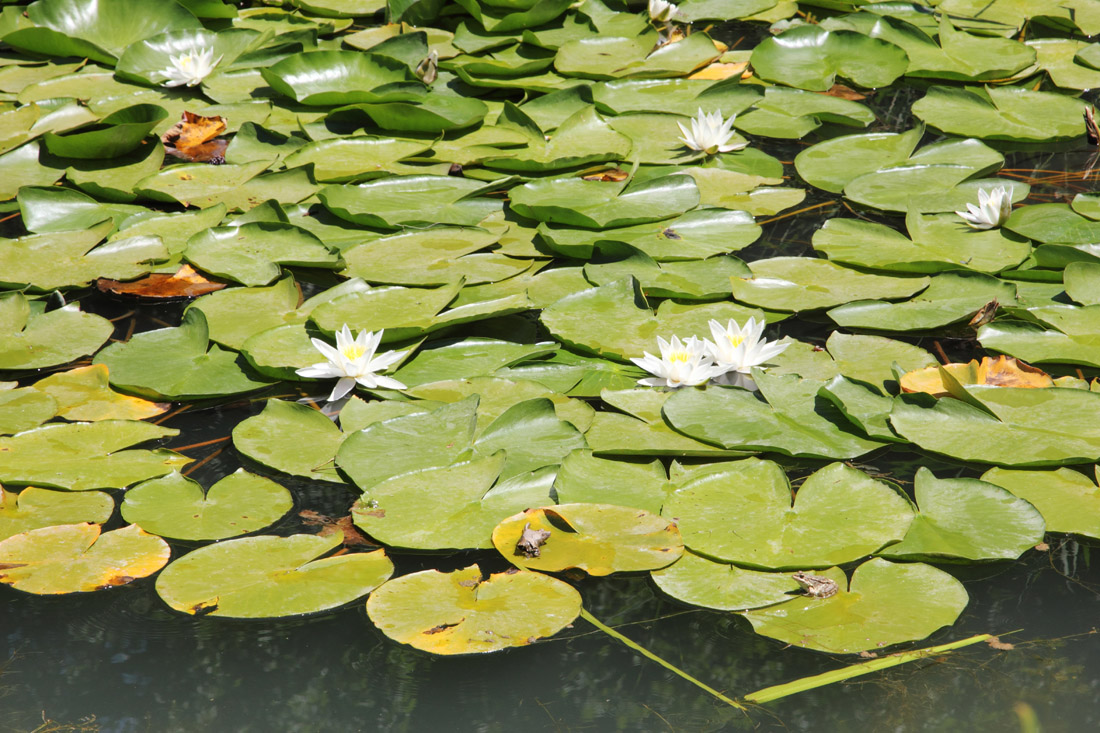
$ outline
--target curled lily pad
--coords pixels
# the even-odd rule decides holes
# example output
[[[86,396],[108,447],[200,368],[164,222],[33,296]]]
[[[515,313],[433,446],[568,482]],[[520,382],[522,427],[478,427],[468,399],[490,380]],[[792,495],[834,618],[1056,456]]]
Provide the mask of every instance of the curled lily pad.
[[[364,596],[386,581],[393,572],[393,565],[383,550],[321,557],[341,544],[341,534],[327,535],[257,536],[223,541],[200,548],[172,562],[157,579],[156,591],[171,608],[184,613],[240,618],[272,618],[314,613],[338,607]]]
[[[108,115],[92,126],[62,135],[47,133],[44,137],[44,143],[51,154],[64,157],[83,159],[88,158],[114,158],[129,153],[140,145],[145,137],[166,118],[168,113],[164,108],[151,104],[139,104],[119,110]]]
[[[857,560],[903,538],[913,519],[913,512],[906,499],[886,485],[847,465],[836,462],[814,473],[798,489],[792,501],[790,488],[781,469],[773,462],[748,459],[681,484],[667,502],[662,514],[675,520],[680,527],[686,544],[696,553],[745,566],[774,569],[829,566]]]
[[[144,482],[128,490],[120,508],[125,520],[159,536],[187,540],[219,540],[259,530],[275,522],[292,508],[293,500],[288,490],[273,481],[239,469],[204,491],[200,484],[175,472],[166,476]]]
[[[114,500],[106,492],[90,491],[77,493],[29,487],[20,492],[0,489],[0,540],[29,530],[58,525],[87,523],[102,524],[110,518],[114,509]]]
[[[939,628],[953,623],[968,603],[968,595],[960,582],[950,575],[929,565],[918,563],[895,564],[877,557],[862,564],[853,572],[850,583],[840,568],[833,568],[821,574],[840,585],[839,592],[830,598],[797,597],[784,603],[744,613],[756,632],[792,645],[830,653],[854,653],[926,637]]]
[[[567,583],[539,573],[525,571],[497,573],[485,578],[477,564],[451,573],[427,570],[400,577],[387,583],[372,594],[367,603],[367,612],[372,622],[390,638],[424,651],[442,655],[482,653],[531,644],[540,638],[553,635],[571,623],[581,612],[581,595]]]
[[[415,99],[424,93],[423,86],[416,82],[407,65],[390,57],[355,51],[335,50],[331,51],[312,51],[289,56],[261,72],[268,84],[277,91],[303,104],[314,106],[342,105],[404,99]]]
[[[92,523],[58,525],[29,530],[0,541],[0,582],[26,592],[41,595],[55,595],[100,590],[127,584],[156,572],[166,564],[170,555],[170,547],[161,538],[147,533],[134,524],[102,534],[101,525]]]
[[[640,509],[603,504],[577,503],[530,509],[503,520],[492,532],[492,543],[505,558],[522,567],[546,571],[560,571],[575,567],[596,576],[666,567],[683,553],[683,543],[676,525],[659,516]]]

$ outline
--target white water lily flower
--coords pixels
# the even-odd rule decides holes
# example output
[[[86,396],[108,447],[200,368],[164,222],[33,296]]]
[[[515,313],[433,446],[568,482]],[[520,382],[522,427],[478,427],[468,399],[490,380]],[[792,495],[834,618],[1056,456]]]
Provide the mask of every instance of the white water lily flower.
[[[649,0],[648,5],[648,12],[652,21],[659,22],[669,22],[677,15],[679,10],[677,5],[663,0]]]
[[[683,135],[681,141],[690,149],[700,151],[710,155],[720,152],[724,153],[739,150],[747,146],[748,142],[728,143],[733,136],[732,127],[735,115],[724,121],[720,110],[707,114],[700,108],[696,117],[691,119],[690,131],[681,123],[677,123]]]
[[[647,386],[678,388],[684,386],[699,386],[723,371],[715,366],[707,355],[704,343],[693,336],[682,342],[674,335],[669,343],[658,335],[657,339],[661,357],[657,357],[645,351],[643,358],[632,358],[631,361],[656,376],[639,380],[639,384]]]
[[[167,87],[175,87],[183,85],[195,86],[201,83],[204,78],[210,74],[223,57],[213,58],[214,48],[197,50],[170,57],[171,65],[158,73],[167,78],[162,84]]]
[[[968,212],[956,211],[955,213],[964,219],[970,227],[980,230],[987,230],[1001,226],[1011,214],[1012,204],[1010,195],[1004,186],[999,186],[988,191],[980,189],[978,193],[979,202],[977,206],[967,203]]]
[[[719,375],[714,379],[716,383],[743,387],[747,389],[755,389],[755,384],[751,377],[751,368],[765,363],[784,351],[790,345],[767,341],[762,337],[765,326],[765,321],[756,322],[751,316],[742,328],[732,319],[724,327],[718,320],[710,320],[709,325],[714,341],[706,340],[704,345],[709,355],[720,370]]]
[[[376,374],[397,362],[406,352],[388,352],[375,357],[384,330],[376,332],[361,331],[354,339],[346,323],[336,335],[336,348],[319,339],[312,339],[313,346],[328,360],[295,370],[299,376],[319,379],[340,378],[327,401],[340,400],[351,391],[356,383],[368,388],[406,389],[406,385],[392,378]]]

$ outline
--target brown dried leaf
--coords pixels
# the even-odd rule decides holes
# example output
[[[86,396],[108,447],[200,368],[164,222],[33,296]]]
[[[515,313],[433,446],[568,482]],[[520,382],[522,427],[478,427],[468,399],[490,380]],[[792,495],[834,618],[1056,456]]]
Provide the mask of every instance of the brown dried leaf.
[[[172,299],[196,297],[225,288],[227,284],[210,279],[196,271],[190,265],[184,265],[174,274],[155,273],[136,280],[124,282],[107,279],[96,280],[96,286],[100,291],[151,299]]]
[[[1015,648],[1013,644],[1000,641],[999,638],[994,636],[987,640],[987,643],[991,648],[999,650],[1011,650]]]
[[[868,95],[857,91],[845,85],[838,83],[828,90],[820,93],[826,95],[852,101],[859,101],[867,98]]]
[[[617,168],[613,168],[608,170],[582,176],[583,180],[591,181],[610,182],[619,182],[627,179],[630,173]]]
[[[224,154],[229,142],[225,139],[216,137],[227,130],[225,117],[204,117],[184,110],[182,119],[163,134],[162,139],[167,153],[190,162],[206,162],[217,165],[225,162]]]
[[[980,362],[973,360],[968,363],[957,363],[928,367],[909,372],[902,376],[900,384],[903,393],[924,392],[940,398],[950,394],[949,385],[944,382],[944,371],[960,385],[987,385],[1003,387],[1032,388],[1046,388],[1054,386],[1054,381],[1048,374],[1037,368],[1003,355],[993,359],[985,356]]]

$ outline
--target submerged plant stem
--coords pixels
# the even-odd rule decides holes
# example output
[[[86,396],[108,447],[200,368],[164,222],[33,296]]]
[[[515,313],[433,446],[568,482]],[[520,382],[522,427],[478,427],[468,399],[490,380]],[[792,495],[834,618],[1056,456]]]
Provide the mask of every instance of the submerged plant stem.
[[[947,644],[899,653],[800,679],[780,685],[765,688],[745,696],[745,700],[755,703],[771,702],[788,696],[902,664],[934,656],[956,649],[991,639],[993,635],[981,634]]]
[[[714,689],[677,667],[596,619],[592,614],[582,607],[580,616],[593,625],[598,629],[621,642],[635,651],[665,667],[723,702],[742,711],[747,712],[747,708],[743,705]]]

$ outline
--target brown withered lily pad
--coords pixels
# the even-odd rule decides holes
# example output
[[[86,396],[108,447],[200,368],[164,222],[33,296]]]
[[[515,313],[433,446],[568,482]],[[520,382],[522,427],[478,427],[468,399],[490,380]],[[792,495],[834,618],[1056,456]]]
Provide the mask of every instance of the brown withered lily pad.
[[[1042,370],[1010,357],[1002,356],[996,358],[984,357],[981,361],[973,360],[967,363],[957,363],[928,367],[906,373],[899,381],[903,393],[922,392],[939,397],[951,394],[951,380],[960,385],[983,385],[1022,388],[1046,388],[1055,386],[1053,378]]]
[[[227,283],[211,279],[196,271],[189,265],[183,265],[173,274],[154,273],[139,279],[125,282],[108,279],[100,279],[96,281],[96,286],[100,291],[146,299],[165,300],[191,298],[224,289]]]

